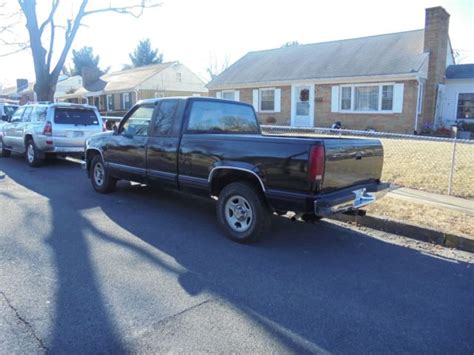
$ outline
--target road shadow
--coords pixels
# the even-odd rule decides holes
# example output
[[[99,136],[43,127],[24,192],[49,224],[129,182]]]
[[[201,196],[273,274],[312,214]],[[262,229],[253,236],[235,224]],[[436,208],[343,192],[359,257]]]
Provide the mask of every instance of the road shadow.
[[[81,350],[122,352],[127,350],[101,294],[85,237],[85,231],[114,248],[123,248],[176,275],[181,286],[192,296],[207,292],[229,302],[261,326],[279,342],[296,352],[310,352],[317,348],[331,352],[354,353],[419,352],[428,353],[468,353],[474,349],[474,308],[471,303],[474,292],[474,268],[469,265],[423,254],[418,251],[383,242],[352,231],[325,223],[315,226],[298,223],[275,217],[272,232],[259,244],[244,246],[228,241],[217,228],[213,202],[177,193],[137,185],[121,184],[114,194],[103,196],[93,192],[86,177],[78,179],[75,174],[82,174],[75,164],[57,161],[47,168],[62,174],[54,179],[50,171],[33,174],[48,176],[48,182],[60,184],[57,189],[33,182],[27,173],[28,168],[12,164],[2,165],[2,170],[19,184],[50,199],[54,228],[48,240],[56,261],[59,282],[56,303],[56,315],[51,350],[77,350],[90,334],[91,344]],[[158,258],[149,247],[135,243],[132,239],[122,237],[93,223],[78,212],[92,208],[100,208],[115,225],[174,259],[182,268],[178,269]],[[65,207],[65,195],[69,206],[77,211],[72,220]],[[93,304],[85,304],[81,296],[85,292]],[[64,181],[69,178],[73,186]]]

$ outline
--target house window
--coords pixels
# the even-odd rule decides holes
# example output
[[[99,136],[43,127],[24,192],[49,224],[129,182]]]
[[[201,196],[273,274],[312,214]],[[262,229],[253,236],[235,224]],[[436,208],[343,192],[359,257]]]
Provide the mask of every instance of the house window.
[[[182,73],[178,72],[176,74],[176,82],[182,82]]]
[[[391,111],[393,107],[393,85],[386,85],[382,86],[382,98],[381,109],[384,111]]]
[[[260,105],[260,111],[265,112],[263,111],[268,111],[272,112],[275,111],[275,89],[261,89],[260,92],[260,102],[259,107]]]
[[[474,93],[459,93],[458,97],[457,112],[457,118],[460,119],[469,119],[474,118]]]
[[[131,107],[131,97],[130,93],[123,93],[122,96],[122,109],[127,110]]]
[[[394,112],[394,84],[389,84],[375,85],[365,84],[363,85],[341,86],[340,89],[340,101],[339,103],[341,111],[354,112]]]
[[[351,96],[352,88],[350,87],[342,87],[341,92],[341,110],[351,110]]]
[[[114,109],[113,95],[107,95],[106,98],[106,105],[107,111],[113,111]]]
[[[355,92],[354,111],[378,111],[378,102],[379,88],[376,86],[361,86],[355,88]]]
[[[235,91],[223,91],[221,95],[222,99],[234,101],[238,101],[237,92]]]

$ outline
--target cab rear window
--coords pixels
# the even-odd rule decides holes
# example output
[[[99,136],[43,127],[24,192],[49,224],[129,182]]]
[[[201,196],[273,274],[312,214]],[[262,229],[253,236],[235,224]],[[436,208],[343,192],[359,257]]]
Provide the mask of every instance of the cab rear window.
[[[58,124],[88,125],[99,125],[99,121],[94,111],[89,109],[65,108],[56,108],[54,116],[54,122]]]

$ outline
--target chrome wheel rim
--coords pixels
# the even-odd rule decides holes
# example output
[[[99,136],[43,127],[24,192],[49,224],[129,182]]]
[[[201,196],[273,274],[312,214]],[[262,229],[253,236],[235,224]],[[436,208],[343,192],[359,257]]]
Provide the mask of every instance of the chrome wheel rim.
[[[228,224],[234,231],[239,232],[244,232],[248,230],[251,226],[253,221],[253,211],[251,206],[247,199],[239,195],[234,195],[228,199],[225,205],[225,217]]]
[[[102,186],[104,182],[105,170],[103,165],[101,164],[103,163],[97,163],[96,165],[95,163],[93,174],[96,185],[101,186]]]
[[[27,150],[27,158],[30,163],[32,163],[34,160],[34,149],[32,144],[29,144]]]

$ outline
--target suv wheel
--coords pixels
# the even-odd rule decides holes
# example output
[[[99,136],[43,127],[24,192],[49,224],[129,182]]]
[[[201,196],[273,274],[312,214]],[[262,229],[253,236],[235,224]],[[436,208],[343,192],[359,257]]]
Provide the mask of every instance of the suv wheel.
[[[6,149],[5,148],[3,142],[2,143],[0,138],[1,148],[1,156],[4,157],[10,157],[11,153],[11,151]]]
[[[257,240],[268,230],[271,220],[271,214],[262,194],[262,193],[250,184],[237,182],[226,186],[220,193],[217,205],[217,216],[219,223],[231,240],[242,243],[249,243]]]
[[[104,163],[99,155],[95,155],[92,160],[90,169],[91,182],[93,187],[97,192],[102,193],[107,193],[111,192],[114,188],[117,180],[109,175]]]
[[[43,163],[44,159],[40,156],[40,152],[34,143],[35,142],[31,139],[30,138],[27,142],[26,147],[26,159],[29,166],[33,167],[37,167],[41,165]]]

